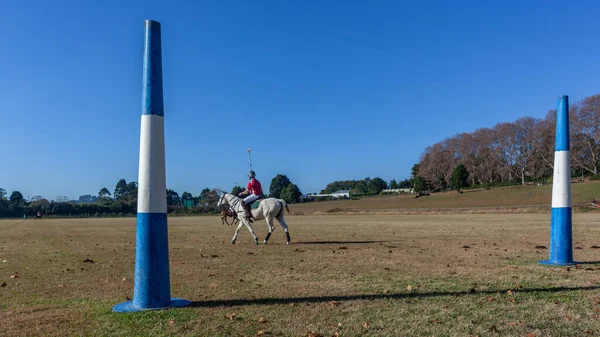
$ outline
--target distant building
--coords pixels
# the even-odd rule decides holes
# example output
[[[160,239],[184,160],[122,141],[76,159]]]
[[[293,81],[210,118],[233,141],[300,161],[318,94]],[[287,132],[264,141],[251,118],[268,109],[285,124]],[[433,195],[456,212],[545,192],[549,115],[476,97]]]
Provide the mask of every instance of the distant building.
[[[386,189],[382,191],[383,194],[390,193],[403,193],[414,194],[415,192],[413,188],[401,188],[399,189]]]
[[[300,202],[306,202],[313,201],[315,200],[315,196],[311,194],[306,194],[308,195],[301,195],[300,198]]]
[[[332,193],[326,194],[321,194],[303,195],[300,200],[306,201],[313,200],[316,198],[321,198],[326,197],[324,198],[339,199],[350,198],[350,190],[340,190]]]
[[[331,193],[331,195],[332,197],[337,199],[338,198],[349,198],[350,196],[350,190],[341,190]]]

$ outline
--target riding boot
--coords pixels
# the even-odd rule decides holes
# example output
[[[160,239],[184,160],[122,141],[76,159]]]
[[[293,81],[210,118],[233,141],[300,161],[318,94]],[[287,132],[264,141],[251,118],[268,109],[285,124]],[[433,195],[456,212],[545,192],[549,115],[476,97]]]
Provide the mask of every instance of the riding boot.
[[[243,202],[243,206],[246,212],[246,218],[251,222],[253,222],[251,210],[251,206],[250,205]]]

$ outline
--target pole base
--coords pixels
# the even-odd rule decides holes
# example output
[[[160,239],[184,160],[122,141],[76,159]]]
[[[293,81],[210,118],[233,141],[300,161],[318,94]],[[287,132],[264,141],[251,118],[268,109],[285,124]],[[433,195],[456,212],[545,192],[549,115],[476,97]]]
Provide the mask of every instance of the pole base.
[[[118,304],[113,307],[113,312],[135,312],[151,310],[158,310],[171,308],[184,307],[192,303],[188,300],[177,298],[171,298],[171,302],[168,306],[153,308],[143,308],[137,307],[133,305],[133,301],[128,301]]]
[[[580,262],[573,261],[571,262],[559,262],[547,260],[541,260],[537,262],[542,265],[553,266],[570,266],[580,264]]]

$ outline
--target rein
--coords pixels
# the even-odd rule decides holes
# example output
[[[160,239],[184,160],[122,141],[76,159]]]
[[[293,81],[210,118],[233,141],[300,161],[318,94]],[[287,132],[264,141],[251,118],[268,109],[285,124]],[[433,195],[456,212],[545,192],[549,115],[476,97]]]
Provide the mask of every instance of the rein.
[[[237,213],[240,212],[235,209],[242,201],[243,200],[233,195],[231,196],[234,198],[233,202],[231,204],[228,199],[227,201],[224,196],[228,193],[223,193],[223,195],[222,195],[219,203],[223,203],[225,200],[231,209],[233,211]],[[242,206],[242,210],[240,211],[245,211]],[[236,200],[235,200],[236,197],[238,199]]]
[[[232,219],[232,224],[235,223],[236,217],[237,217],[237,213],[234,208],[235,205],[239,204],[239,202],[234,202],[232,205],[224,196],[228,193],[223,193],[220,198],[219,202],[217,203],[221,205],[222,207],[225,202],[227,204],[228,208],[228,210],[222,209],[222,224],[227,223],[228,225],[232,225],[228,222],[228,216],[232,216],[233,220]]]

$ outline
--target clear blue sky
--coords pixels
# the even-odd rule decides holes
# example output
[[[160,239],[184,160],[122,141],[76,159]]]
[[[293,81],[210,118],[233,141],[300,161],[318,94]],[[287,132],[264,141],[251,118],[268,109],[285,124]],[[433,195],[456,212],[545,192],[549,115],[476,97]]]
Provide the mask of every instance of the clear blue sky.
[[[380,176],[386,180],[407,178],[425,147],[448,136],[527,116],[542,117],[555,106],[558,95],[568,94],[572,102],[600,92],[600,4],[596,1],[441,1],[424,3],[394,1],[31,1],[3,1],[0,12],[0,130],[3,142],[0,148],[0,187],[52,199],[62,195],[74,198],[106,187],[112,192],[118,179],[137,180],[141,102],[142,53],[144,20],[153,19],[162,23],[167,173],[167,187],[196,195],[205,187],[231,188],[235,182],[246,184],[248,167],[247,148],[252,146],[254,167],[265,188],[276,173],[284,173],[305,192],[318,192],[330,181]]]

